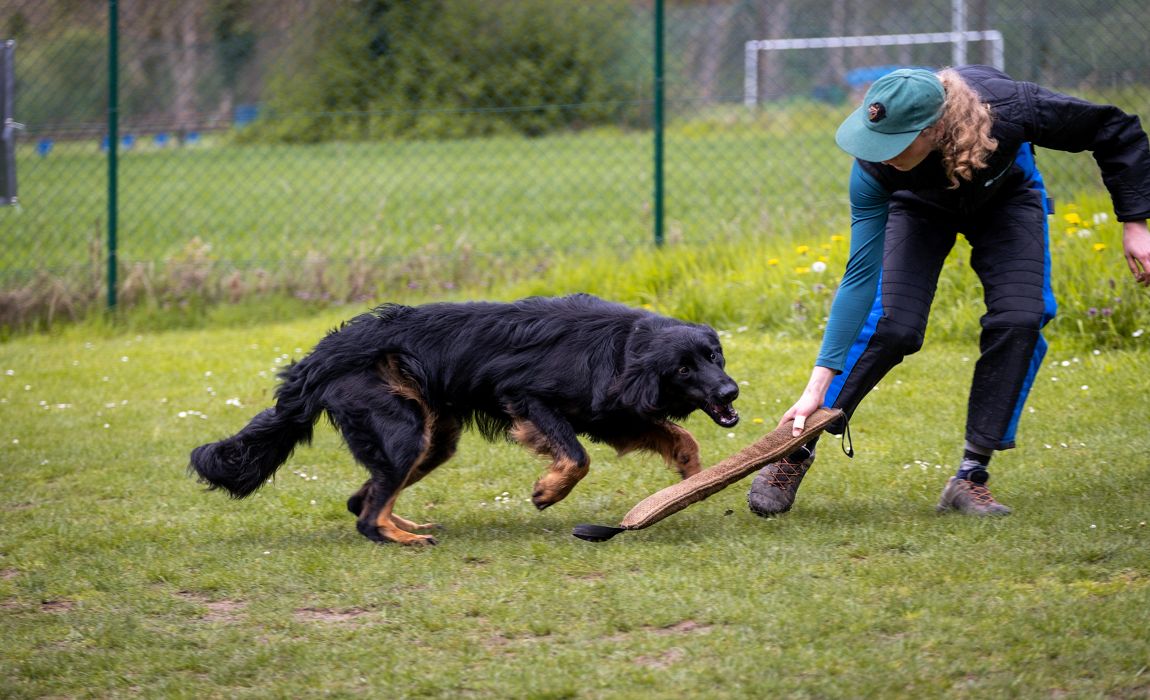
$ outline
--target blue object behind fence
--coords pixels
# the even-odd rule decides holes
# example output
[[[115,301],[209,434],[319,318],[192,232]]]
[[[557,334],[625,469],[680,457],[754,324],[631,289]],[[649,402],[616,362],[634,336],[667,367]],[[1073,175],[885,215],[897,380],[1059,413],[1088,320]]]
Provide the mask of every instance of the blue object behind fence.
[[[242,127],[254,121],[258,117],[259,109],[258,105],[251,104],[237,105],[234,111],[234,126],[238,127]]]

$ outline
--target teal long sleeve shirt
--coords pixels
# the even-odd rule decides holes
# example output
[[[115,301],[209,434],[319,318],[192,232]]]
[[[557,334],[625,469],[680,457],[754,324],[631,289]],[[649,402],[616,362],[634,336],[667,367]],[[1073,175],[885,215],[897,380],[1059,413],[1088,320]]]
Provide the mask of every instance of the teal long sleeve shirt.
[[[850,253],[846,268],[832,304],[820,351],[815,364],[842,373],[847,354],[863,327],[874,303],[880,278],[890,194],[855,161],[851,173],[849,190],[851,218]]]

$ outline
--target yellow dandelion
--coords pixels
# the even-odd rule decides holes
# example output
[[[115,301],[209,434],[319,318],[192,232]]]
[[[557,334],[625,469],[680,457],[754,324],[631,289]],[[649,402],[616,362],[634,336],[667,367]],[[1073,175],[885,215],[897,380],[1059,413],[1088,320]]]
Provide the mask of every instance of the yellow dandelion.
[[[806,245],[798,245],[795,250],[797,254],[801,255],[805,255],[810,251],[810,247]]]
[[[754,418],[751,423],[758,424],[763,424],[764,422],[765,421],[761,418]]]
[[[829,262],[829,257],[828,257],[824,255],[819,255],[821,256],[818,256],[817,260],[824,263]]]
[[[837,234],[831,236],[831,241],[836,243],[845,241],[845,236]]]
[[[1065,235],[1069,237],[1073,236],[1077,233],[1078,229],[1074,227],[1069,227],[1065,229]]]
[[[1097,243],[1093,244],[1093,250],[1096,251],[1102,251],[1106,249],[1107,247],[1105,243]]]
[[[767,260],[767,265],[770,266],[776,266],[780,264],[780,260],[777,258],[771,258]]]
[[[811,268],[804,266],[794,267],[795,274],[806,274],[810,272]]]
[[[1082,223],[1082,220],[1076,212],[1069,212],[1063,216],[1064,220],[1069,224],[1076,225]]]

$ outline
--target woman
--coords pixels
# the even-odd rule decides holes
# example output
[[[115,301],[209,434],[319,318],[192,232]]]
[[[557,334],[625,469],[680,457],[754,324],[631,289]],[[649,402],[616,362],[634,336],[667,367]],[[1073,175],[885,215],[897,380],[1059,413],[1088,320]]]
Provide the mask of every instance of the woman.
[[[981,319],[981,350],[969,393],[965,447],[957,472],[946,484],[937,509],[976,515],[1004,515],[1010,512],[987,489],[992,453],[1014,447],[1018,418],[1047,346],[1040,333],[1057,308],[1051,291],[1047,216],[1050,212],[1040,173],[1035,169],[1032,145],[1066,151],[1092,150],[1124,231],[1124,254],[1138,285],[1150,286],[1150,151],[1139,119],[1112,106],[1098,105],[1018,81],[982,65],[933,72],[919,69],[896,70],[873,83],[861,106],[842,123],[835,137],[839,146],[855,158],[850,181],[851,252],[811,377],[801,396],[783,416],[781,423],[794,418],[794,434],[799,435],[807,417],[821,405],[842,408],[848,417],[887,372],[922,345],[929,309],[943,262],[961,231],[972,245],[971,263],[985,290],[986,313]],[[765,467],[754,480],[748,499],[752,512],[766,516],[788,511],[814,456],[814,441],[786,458]]]

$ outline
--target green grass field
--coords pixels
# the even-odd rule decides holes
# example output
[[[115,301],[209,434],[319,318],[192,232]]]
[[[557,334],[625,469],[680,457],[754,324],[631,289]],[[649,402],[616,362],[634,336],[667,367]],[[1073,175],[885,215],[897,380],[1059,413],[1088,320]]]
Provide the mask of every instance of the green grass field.
[[[339,316],[329,314],[304,321],[240,328],[131,334],[86,326],[0,345],[0,697],[442,697],[446,698],[1073,697],[1135,698],[1150,695],[1150,525],[1144,369],[1150,364],[1149,335],[1118,349],[1054,342],[1022,422],[1019,449],[999,455],[993,465],[995,494],[1017,512],[1007,519],[983,520],[934,514],[934,502],[960,451],[966,387],[976,353],[974,343],[934,342],[895,371],[859,411],[853,423],[853,461],[828,439],[792,513],[767,521],[745,509],[747,480],[650,528],[595,545],[571,537],[574,524],[616,522],[636,501],[673,481],[660,462],[592,447],[593,471],[564,503],[540,514],[525,500],[543,465],[512,444],[488,444],[469,433],[455,459],[406,493],[397,511],[444,524],[439,546],[423,550],[373,545],[356,533],[342,502],[363,478],[330,428],[320,428],[315,446],[299,450],[270,485],[244,503],[205,491],[184,473],[190,448],[231,433],[270,402],[276,367],[306,351]],[[742,382],[741,425],[727,432],[696,415],[688,423],[710,464],[764,434],[804,384],[816,343],[724,326],[730,373]]]

